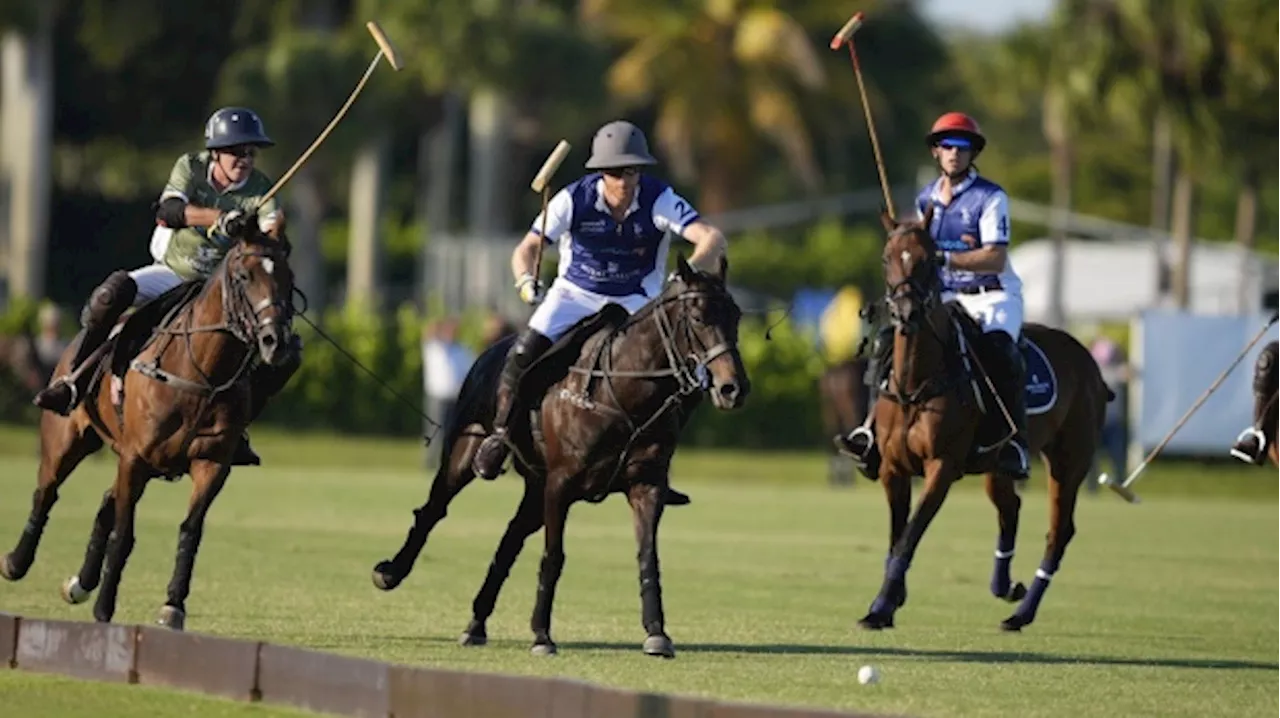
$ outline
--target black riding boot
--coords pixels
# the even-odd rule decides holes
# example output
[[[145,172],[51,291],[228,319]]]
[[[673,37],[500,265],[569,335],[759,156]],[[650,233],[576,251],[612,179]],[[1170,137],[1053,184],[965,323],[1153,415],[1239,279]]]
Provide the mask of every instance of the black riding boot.
[[[873,481],[878,480],[879,474],[880,457],[874,433],[874,409],[880,387],[887,379],[892,363],[893,338],[894,328],[890,325],[885,325],[877,332],[864,380],[870,389],[869,395],[870,399],[866,421],[848,434],[835,437],[835,443],[840,452],[850,457],[857,468],[865,477]]]
[[[117,320],[132,304],[137,294],[137,284],[125,271],[115,271],[94,291],[81,314],[82,329],[76,339],[78,346],[67,374],[57,378],[46,388],[40,391],[32,401],[41,408],[67,416],[75,409],[87,387],[84,387],[85,363],[91,354],[106,341]]]
[[[251,404],[249,420],[250,424],[258,418],[270,399],[280,391],[301,366],[302,356],[302,341],[295,333],[292,337],[288,356],[286,361],[277,366],[264,365],[257,368],[251,378]],[[261,459],[251,447],[247,428],[243,433],[231,461],[231,466],[256,466],[261,464]]]
[[[499,475],[509,452],[506,441],[509,418],[518,403],[518,388],[525,371],[552,346],[552,340],[533,329],[526,329],[516,341],[509,353],[502,371],[498,390],[493,432],[484,439],[478,448],[472,462],[473,471],[482,478],[490,481]]]
[[[1008,334],[996,330],[991,337],[992,343],[1006,370],[996,377],[1001,399],[1009,413],[1016,428],[1014,436],[1001,448],[996,467],[1001,474],[1023,481],[1029,477],[1029,452],[1026,438],[1025,383],[1025,360],[1016,342]]]

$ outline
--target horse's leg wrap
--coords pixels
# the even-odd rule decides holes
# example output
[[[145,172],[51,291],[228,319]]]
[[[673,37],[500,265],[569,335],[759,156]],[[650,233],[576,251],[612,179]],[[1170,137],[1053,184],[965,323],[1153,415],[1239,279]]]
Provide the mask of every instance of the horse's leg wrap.
[[[1001,450],[999,463],[1001,471],[1017,479],[1026,479],[1029,473],[1029,454],[1026,441],[1025,381],[1025,361],[1021,351],[1014,339],[1004,331],[992,331],[988,336],[994,353],[1004,365],[1004,371],[992,377],[1000,394],[1000,398],[1014,424],[1014,436]]]
[[[107,277],[105,281],[95,289],[82,311],[81,318],[82,330],[78,339],[77,349],[67,375],[59,378],[36,396],[35,403],[40,407],[66,415],[76,406],[86,387],[81,386],[86,362],[90,355],[105,342],[117,320],[131,306],[137,295],[138,285],[126,271],[118,270]]]
[[[516,341],[508,355],[501,374],[497,394],[493,433],[486,437],[477,450],[473,462],[473,471],[483,479],[493,479],[498,475],[509,451],[505,442],[509,420],[519,404],[519,388],[521,380],[529,367],[551,347],[553,341],[534,329],[527,329]]]

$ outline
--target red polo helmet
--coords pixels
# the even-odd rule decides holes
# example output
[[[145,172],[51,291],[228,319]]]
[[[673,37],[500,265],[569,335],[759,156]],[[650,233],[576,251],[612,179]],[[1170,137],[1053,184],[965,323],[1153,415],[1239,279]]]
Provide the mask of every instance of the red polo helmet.
[[[927,146],[932,147],[940,140],[946,137],[957,137],[966,139],[970,141],[975,157],[985,146],[986,140],[976,120],[966,114],[959,112],[949,112],[940,116],[933,125],[930,132],[926,137]]]

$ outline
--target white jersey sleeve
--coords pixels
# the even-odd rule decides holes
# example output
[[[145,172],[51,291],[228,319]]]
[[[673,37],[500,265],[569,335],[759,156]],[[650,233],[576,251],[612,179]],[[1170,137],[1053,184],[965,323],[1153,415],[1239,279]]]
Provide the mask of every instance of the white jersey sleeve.
[[[1005,245],[1009,244],[1010,224],[1008,209],[1008,197],[1004,191],[997,191],[990,196],[983,207],[979,220],[979,241],[982,246],[995,245]]]
[[[531,232],[542,235],[545,242],[554,243],[570,231],[573,213],[573,200],[571,195],[566,189],[562,189],[549,200],[546,212],[547,216],[546,221],[545,234],[543,233],[542,218],[541,212],[536,216],[531,226]]]
[[[669,231],[679,234],[683,234],[685,228],[694,222],[700,219],[700,215],[690,203],[675,192],[672,188],[668,187],[654,201],[652,218],[656,228],[662,231]]]

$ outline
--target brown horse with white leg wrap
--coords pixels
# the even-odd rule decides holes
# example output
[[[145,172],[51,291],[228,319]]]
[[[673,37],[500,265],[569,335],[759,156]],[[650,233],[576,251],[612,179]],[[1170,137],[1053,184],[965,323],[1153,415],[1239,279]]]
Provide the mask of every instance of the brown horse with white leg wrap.
[[[0,576],[18,581],[29,571],[59,488],[81,461],[107,443],[119,456],[117,475],[96,516],[83,565],[78,573],[63,584],[63,598],[72,603],[83,602],[102,581],[93,615],[101,622],[112,620],[121,576],[134,543],[134,515],[148,480],[155,478],[175,479],[188,472],[195,483],[188,513],[181,525],[175,567],[159,623],[181,630],[195,557],[201,538],[204,518],[229,475],[233,455],[245,429],[298,366],[300,348],[291,330],[293,282],[282,215],[268,237],[252,221],[209,279],[182,285],[129,317],[119,332],[90,357],[92,377],[86,397],[69,416],[43,411],[40,425],[41,459],[31,514],[15,549],[0,560]],[[55,375],[66,372],[76,349],[74,342],[64,353]],[[167,310],[157,317],[156,306]]]
[[[881,589],[859,625],[872,630],[893,627],[896,612],[906,601],[906,573],[923,534],[943,503],[952,483],[967,474],[986,473],[986,492],[999,512],[999,533],[991,591],[996,597],[1021,604],[1001,625],[1005,630],[1018,630],[1032,622],[1046,590],[1075,531],[1074,515],[1078,490],[1087,475],[1099,441],[1105,405],[1112,397],[1089,350],[1064,331],[1033,324],[1023,325],[1029,389],[1051,386],[1051,399],[1028,405],[1028,438],[1031,451],[1044,457],[1049,469],[1050,528],[1043,560],[1029,590],[1009,576],[1021,502],[1012,478],[995,473],[997,447],[1010,436],[1009,425],[971,355],[979,336],[976,325],[965,314],[942,303],[934,241],[928,231],[932,206],[921,221],[897,223],[886,214],[881,219],[889,236],[883,252],[888,310],[894,329],[893,362],[889,382],[873,408],[881,457],[879,480],[885,489],[890,509],[890,550]],[[924,476],[924,490],[913,515],[910,510],[912,476]]]

